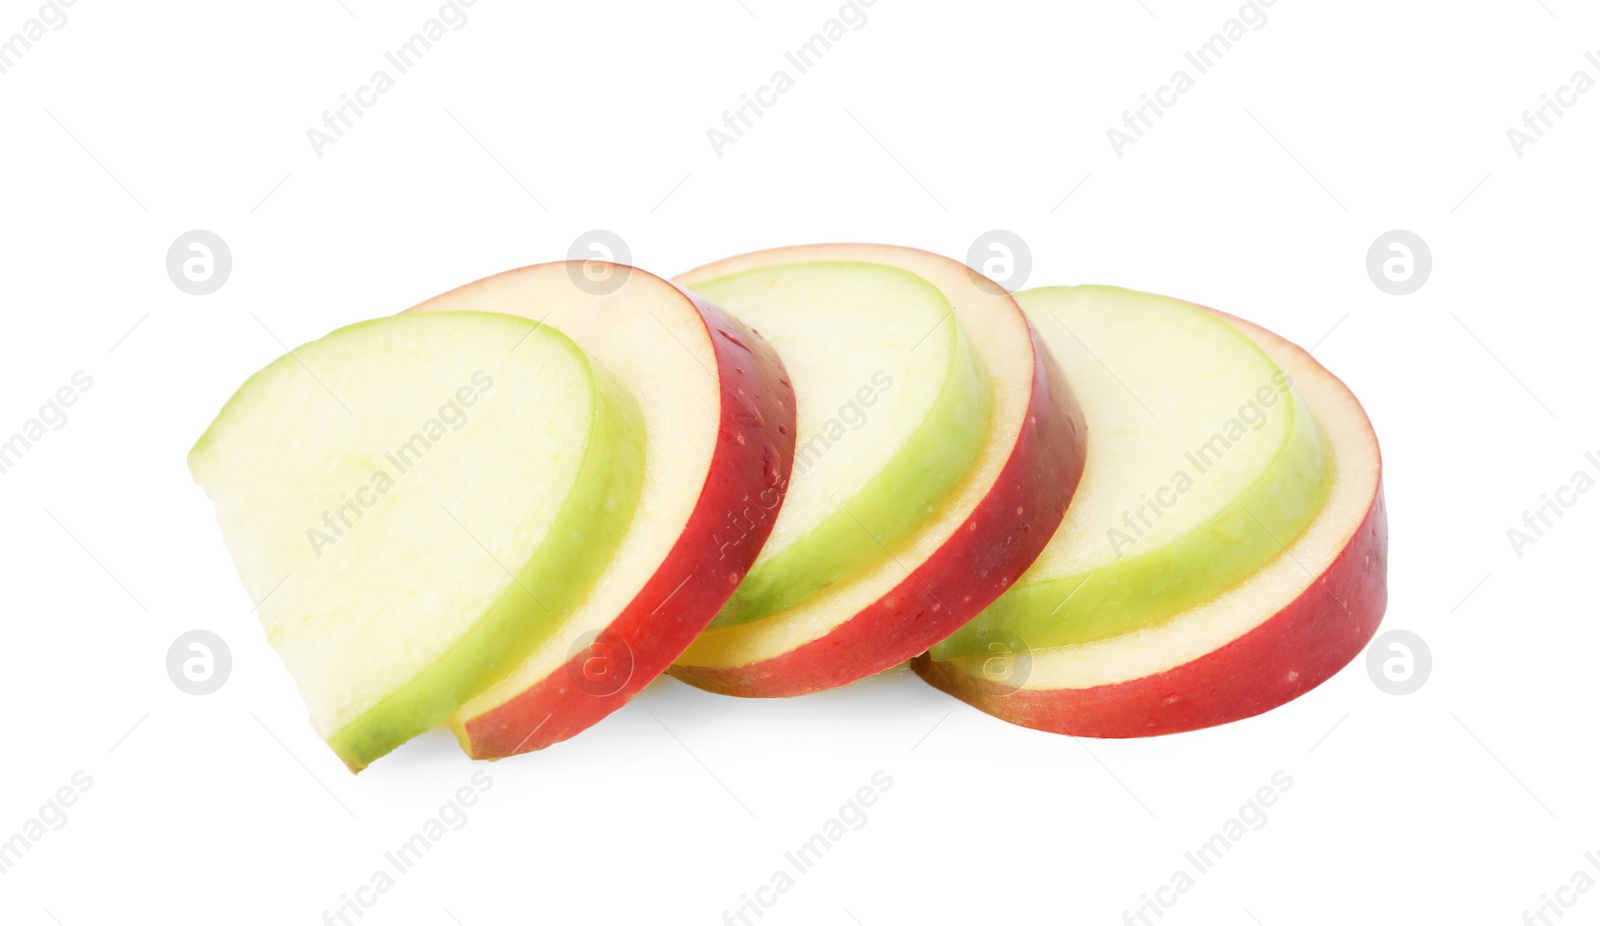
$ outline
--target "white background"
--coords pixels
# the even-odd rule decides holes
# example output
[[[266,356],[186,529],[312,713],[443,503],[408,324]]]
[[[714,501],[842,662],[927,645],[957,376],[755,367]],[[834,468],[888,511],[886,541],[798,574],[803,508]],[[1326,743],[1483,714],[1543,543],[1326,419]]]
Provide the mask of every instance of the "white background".
[[[1233,2],[937,3],[883,0],[741,140],[715,157],[705,133],[839,8],[830,0],[528,4],[483,0],[339,142],[315,157],[305,132],[439,8],[433,1],[303,0],[261,5],[80,1],[0,79],[1,431],[8,435],[80,368],[95,386],[1,481],[0,685],[8,726],[0,779],[0,840],[10,836],[80,768],[95,784],[0,882],[0,921],[10,924],[319,923],[481,767],[493,789],[360,923],[719,923],[880,768],[895,784],[854,830],[758,922],[881,926],[909,922],[1120,923],[1280,769],[1294,787],[1160,922],[1164,924],[1518,923],[1600,851],[1594,746],[1595,560],[1600,494],[1587,495],[1519,559],[1505,533],[1600,450],[1594,407],[1597,91],[1517,158],[1505,133],[1600,50],[1600,15],[1575,0],[1466,4],[1281,1],[1138,143],[1115,157],[1105,133],[1239,9]],[[289,346],[505,268],[563,257],[575,236],[594,227],[621,233],[638,264],[665,274],[756,247],[829,240],[895,241],[963,257],[979,232],[1009,228],[1032,245],[1032,283],[1106,282],[1179,295],[1242,314],[1310,347],[1363,398],[1383,442],[1392,535],[1388,628],[1414,629],[1432,646],[1433,677],[1407,698],[1381,693],[1359,661],[1304,698],[1259,718],[1208,731],[1137,741],[1078,741],[1005,725],[898,673],[792,702],[736,701],[663,680],[594,730],[544,753],[478,767],[433,733],[353,778],[313,735],[291,683],[262,637],[183,455],[235,385]],[[216,695],[181,694],[164,671],[168,644],[191,628],[210,628],[232,644],[234,675]],[[1364,270],[1368,244],[1393,227],[1418,232],[1433,249],[1432,278],[1410,297],[1380,293]],[[167,245],[193,227],[220,233],[234,253],[232,277],[215,295],[184,295],[165,272]],[[0,38],[36,13],[35,1],[3,0]],[[1580,898],[1567,923],[1600,918],[1600,888]]]

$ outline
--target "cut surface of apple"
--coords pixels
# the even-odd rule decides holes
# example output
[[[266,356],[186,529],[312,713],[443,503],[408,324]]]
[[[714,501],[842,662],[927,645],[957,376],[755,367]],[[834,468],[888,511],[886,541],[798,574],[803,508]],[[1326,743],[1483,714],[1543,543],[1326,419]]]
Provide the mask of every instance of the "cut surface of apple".
[[[791,608],[882,563],[914,531],[926,522],[968,474],[987,433],[990,407],[989,384],[947,299],[938,288],[908,271],[880,264],[817,261],[754,269],[696,283],[693,290],[761,332],[783,357],[797,396],[795,475],[771,534],[748,575],[711,626],[721,628],[754,621]]]
[[[857,501],[841,507],[839,492],[805,490],[799,464],[791,496],[797,525],[847,524],[858,539],[834,544],[867,551],[868,560],[795,602],[752,620],[730,619],[707,630],[675,663],[670,674],[710,691],[752,697],[790,696],[843,685],[899,664],[945,637],[987,606],[1024,571],[1059,523],[1081,473],[1084,450],[1083,420],[1069,386],[1010,295],[957,262],[912,248],[846,244],[783,248],[731,258],[687,273],[677,280],[691,289],[705,285],[732,315],[756,314],[793,370],[802,421],[827,421],[859,386],[869,385],[876,365],[907,371],[884,396],[903,388],[901,401],[916,400],[903,423],[871,408],[864,429],[839,435],[816,465],[836,464],[864,507],[887,512],[883,523],[899,523],[904,535],[883,541],[866,524],[835,520],[855,512]],[[937,464],[910,483],[874,477],[901,465],[899,455],[931,422],[946,445],[925,451]],[[946,485],[981,409],[961,354],[966,349],[987,388],[986,429],[961,478]],[[832,306],[868,314],[858,323],[838,311],[837,324],[863,342],[845,350],[817,320],[834,317]],[[902,443],[871,452],[850,442],[869,437],[881,420]],[[847,355],[858,367],[835,367],[833,355]],[[938,388],[918,384],[936,372]],[[799,434],[802,459],[811,431]],[[954,414],[938,410],[957,397]],[[780,564],[786,553],[780,547],[770,562]],[[864,467],[851,457],[880,461]],[[897,273],[861,267],[878,264]]]
[[[634,400],[625,387],[558,331],[518,318],[480,312],[374,320],[340,329],[271,363],[244,383],[190,453],[191,472],[213,500],[223,535],[269,638],[290,671],[310,711],[313,727],[356,772],[416,734],[436,726],[549,637],[592,587],[632,520],[644,473],[644,429]]]
[[[1228,317],[1287,372],[1321,430],[1332,457],[1333,478],[1326,502],[1304,531],[1281,554],[1223,593],[1150,626],[1111,638],[1062,646],[1005,648],[942,660],[924,654],[912,665],[925,680],[983,710],[1017,724],[1066,734],[1105,737],[1153,735],[1200,728],[1252,716],[1291,700],[1323,682],[1362,651],[1378,627],[1386,604],[1387,525],[1381,488],[1381,462],[1377,442],[1362,407],[1348,389],[1301,349],[1257,326]]]
[[[637,400],[644,426],[646,466],[637,511],[593,590],[545,642],[450,718],[464,750],[476,758],[499,758],[546,747],[581,732],[623,705],[667,667],[712,619],[745,576],[778,517],[794,454],[795,400],[781,361],[764,338],[702,299],[642,270],[592,261],[542,264],[502,273],[447,292],[409,310],[407,315],[472,309],[519,316],[564,333],[626,385]]]
[[[1081,483],[1064,521],[1034,565],[992,606],[932,651],[935,659],[983,652],[995,638],[1020,639],[1032,647],[1049,647],[1115,637],[1194,605],[1243,579],[1296,539],[1323,505],[1333,475],[1322,436],[1287,374],[1256,343],[1217,315],[1185,302],[1109,286],[1036,288],[1016,297],[1071,378],[1092,436]]]

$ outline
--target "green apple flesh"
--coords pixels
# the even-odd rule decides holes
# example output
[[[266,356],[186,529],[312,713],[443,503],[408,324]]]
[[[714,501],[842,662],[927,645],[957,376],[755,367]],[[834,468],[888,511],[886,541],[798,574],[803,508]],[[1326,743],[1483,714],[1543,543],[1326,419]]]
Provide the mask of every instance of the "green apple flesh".
[[[1285,373],[1260,347],[1217,316],[1189,303],[1107,286],[1048,287],[1021,293],[1016,297],[1070,375],[1091,435],[1083,478],[1066,518],[1038,560],[1011,589],[970,623],[930,652],[935,660],[980,653],[992,644],[1052,647],[1109,638],[1152,624],[1215,595],[1244,579],[1295,540],[1323,507],[1334,472],[1321,432]]]
[[[906,270],[872,263],[814,262],[751,270],[694,284],[694,291],[759,331],[782,356],[796,394],[797,436],[792,481],[769,538],[750,571],[711,627],[737,626],[782,612],[874,568],[934,514],[966,477],[982,447],[990,419],[990,387],[948,299],[938,288]]]
[[[550,634],[591,589],[632,517],[643,476],[643,429],[633,397],[564,335],[531,320],[489,313],[461,312],[387,318],[346,327],[280,358],[247,380],[190,453],[190,470],[214,503],[223,535],[268,636],[295,679],[316,730],[354,771],[442,721],[512,668]]]

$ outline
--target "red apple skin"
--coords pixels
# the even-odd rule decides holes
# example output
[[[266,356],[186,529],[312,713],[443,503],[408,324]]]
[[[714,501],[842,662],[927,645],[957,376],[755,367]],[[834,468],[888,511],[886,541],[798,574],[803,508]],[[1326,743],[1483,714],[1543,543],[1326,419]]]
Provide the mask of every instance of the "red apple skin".
[[[1034,561],[1058,528],[1082,474],[1086,448],[1086,427],[1078,404],[1060,368],[1029,324],[1034,360],[1033,386],[1026,423],[995,485],[951,538],[892,591],[827,634],[780,656],[743,666],[714,668],[673,665],[668,674],[697,687],[722,694],[746,697],[789,697],[837,687],[900,664],[956,631],[1002,594]]]
[[[1075,736],[1122,738],[1169,734],[1218,725],[1257,715],[1294,699],[1325,681],[1362,652],[1379,627],[1386,605],[1387,521],[1381,484],[1362,523],[1336,559],[1295,600],[1254,629],[1206,655],[1156,675],[1093,688],[1044,690],[1017,689],[974,676],[953,665],[919,655],[912,667],[928,683],[992,715],[1021,726]]]
[[[714,346],[721,383],[721,423],[708,477],[684,530],[657,571],[597,640],[604,650],[582,653],[509,701],[465,722],[465,747],[473,758],[495,759],[541,749],[576,735],[621,707],[672,663],[709,624],[744,576],[769,535],[788,484],[795,446],[795,400],[783,363],[764,337],[691,293]],[[596,657],[605,662],[600,668],[628,679],[612,693],[595,694],[580,682]]]

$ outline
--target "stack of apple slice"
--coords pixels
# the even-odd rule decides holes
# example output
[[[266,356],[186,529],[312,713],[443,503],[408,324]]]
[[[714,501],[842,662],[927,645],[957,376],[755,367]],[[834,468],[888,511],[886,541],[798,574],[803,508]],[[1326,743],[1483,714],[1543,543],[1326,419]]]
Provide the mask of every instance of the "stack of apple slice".
[[[1109,737],[1168,732],[1241,718],[1295,697],[1342,667],[1370,638],[1384,607],[1384,527],[1376,443],[1356,400],[1305,353],[1257,327],[1186,303],[1101,287],[1047,289],[1011,296],[959,263],[917,250],[875,244],[775,249],[725,260],[668,282],[638,270],[595,262],[543,264],[480,280],[391,317],[341,329],[274,362],[243,385],[189,455],[262,622],[309,706],[313,726],[355,771],[423,731],[448,722],[470,756],[495,759],[548,746],[599,722],[663,672],[717,693],[785,697],[839,686],[910,660],[927,681],[1001,718],[1044,729]]]

